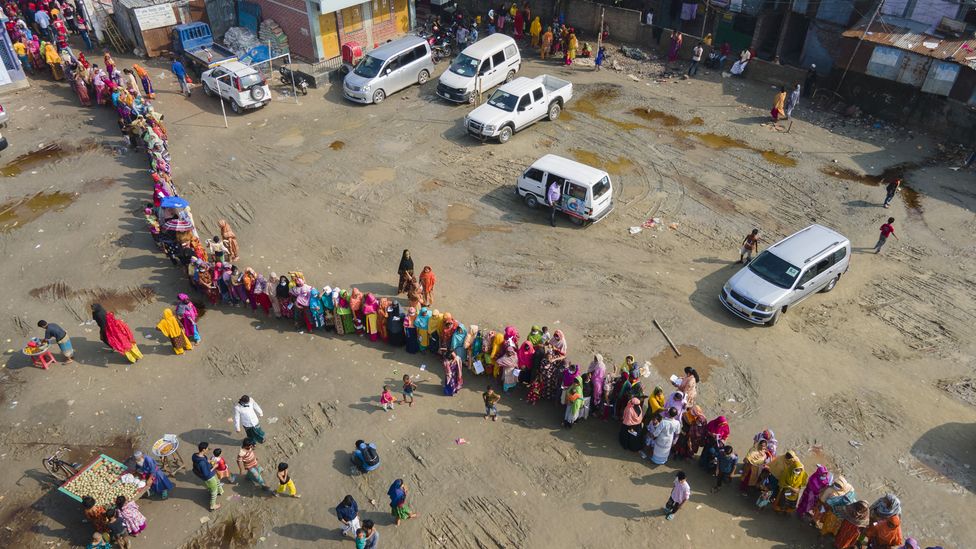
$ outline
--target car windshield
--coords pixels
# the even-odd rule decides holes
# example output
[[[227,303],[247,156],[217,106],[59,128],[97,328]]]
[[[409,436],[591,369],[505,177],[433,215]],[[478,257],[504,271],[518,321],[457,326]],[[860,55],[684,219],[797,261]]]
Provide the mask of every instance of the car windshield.
[[[240,79],[241,89],[247,89],[256,84],[261,84],[263,80],[262,76],[258,73],[254,73],[241,76]]]
[[[492,94],[492,95],[488,101],[488,104],[505,111],[513,112],[518,101],[518,97],[506,92],[502,90],[498,90]]]
[[[800,272],[799,268],[791,264],[771,253],[767,250],[758,255],[748,266],[752,272],[768,282],[782,288],[787,289],[792,288],[794,283]]]
[[[608,177],[604,176],[598,183],[593,186],[593,194],[594,200],[601,198],[606,192],[610,190],[610,182]]]
[[[454,61],[449,68],[450,71],[461,76],[468,77],[472,77],[476,75],[479,64],[479,60],[463,54],[460,54]]]
[[[366,55],[360,62],[354,71],[356,75],[367,78],[373,78],[377,76],[383,64],[382,60]]]

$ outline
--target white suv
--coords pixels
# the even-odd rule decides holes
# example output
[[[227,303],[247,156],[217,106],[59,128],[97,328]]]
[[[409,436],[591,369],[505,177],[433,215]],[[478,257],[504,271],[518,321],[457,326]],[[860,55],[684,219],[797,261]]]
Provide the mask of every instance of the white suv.
[[[234,112],[239,114],[245,110],[259,108],[271,102],[270,90],[263,75],[253,68],[237,61],[224,63],[203,73],[201,79],[204,91],[209,96],[219,95],[231,103],[231,108]]]

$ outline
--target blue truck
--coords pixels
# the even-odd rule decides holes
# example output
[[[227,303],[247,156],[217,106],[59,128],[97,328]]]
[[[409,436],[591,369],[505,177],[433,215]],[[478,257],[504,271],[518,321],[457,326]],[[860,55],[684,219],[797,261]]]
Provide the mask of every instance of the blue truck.
[[[182,57],[187,68],[192,70],[198,75],[204,71],[226,62],[238,60],[237,56],[230,50],[214,41],[211,29],[207,23],[199,22],[178,25],[173,28],[173,51]]]

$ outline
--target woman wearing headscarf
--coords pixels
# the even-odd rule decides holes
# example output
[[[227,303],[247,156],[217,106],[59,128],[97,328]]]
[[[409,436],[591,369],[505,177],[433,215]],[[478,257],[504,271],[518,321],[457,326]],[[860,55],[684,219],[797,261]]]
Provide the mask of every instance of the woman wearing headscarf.
[[[448,347],[449,349],[454,351],[459,357],[465,357],[466,353],[464,344],[467,338],[467,327],[462,323],[458,321],[457,326],[452,335],[450,343]]]
[[[147,98],[151,100],[155,98],[154,88],[148,71],[138,64],[134,64],[133,69],[140,79],[143,89]]]
[[[503,391],[507,392],[518,384],[518,379],[515,375],[515,371],[518,366],[517,352],[510,348],[503,356],[498,359],[497,363],[501,371],[503,383]]]
[[[831,484],[820,493],[819,501],[814,510],[813,524],[820,529],[821,535],[836,535],[841,525],[841,518],[844,508],[856,502],[856,494],[851,484],[842,476],[838,475]]]
[[[106,310],[98,303],[93,303],[91,306],[93,320],[99,328],[99,335],[100,339],[106,346],[110,346],[106,335],[107,319],[106,321],[107,314]]]
[[[388,491],[388,495],[390,499],[391,513],[398,526],[402,520],[414,518],[418,515],[413,513],[407,503],[408,488],[402,479],[398,479],[393,482]]]
[[[666,410],[665,405],[665,397],[663,389],[659,386],[655,386],[650,397],[648,399],[649,417],[658,416],[661,411]]]
[[[685,400],[685,396],[683,392],[679,391],[674,391],[668,398],[665,403],[664,408],[665,410],[669,409],[673,407],[679,410],[679,413],[684,413],[684,410],[687,408]]]
[[[379,299],[379,305],[377,311],[377,325],[379,338],[384,342],[389,342],[390,335],[389,328],[389,319],[391,308],[393,302],[389,299],[384,297]]]
[[[73,86],[76,93],[82,106],[91,106],[91,102],[86,81],[85,82],[83,71],[78,70],[74,76]]]
[[[452,340],[454,333],[458,327],[458,323],[450,312],[445,312],[442,317],[442,326],[439,335],[439,351],[441,354],[446,356],[452,348]]]
[[[638,451],[641,445],[639,429],[643,420],[644,412],[640,406],[640,400],[637,398],[631,398],[624,409],[622,415],[622,421],[619,436],[619,443],[626,449],[632,451]]]
[[[566,58],[565,63],[567,66],[571,65],[573,61],[576,57],[578,48],[578,40],[575,33],[571,32],[568,37],[567,42]]]
[[[291,297],[290,290],[290,286],[287,276],[282,276],[278,277],[273,271],[271,275],[272,280],[276,280],[273,304],[276,314],[280,318],[291,318],[290,305]]]
[[[877,500],[870,506],[870,518],[872,522],[867,528],[864,533],[871,548],[885,549],[899,547],[904,543],[900,520],[901,508],[900,500],[893,494],[888,493]]]
[[[785,116],[786,89],[782,85],[779,92],[774,97],[774,104],[770,112],[773,122],[777,122],[779,118]]]
[[[543,337],[541,329],[538,325],[533,325],[526,339],[535,347],[540,347],[543,343]]]
[[[113,313],[107,312],[105,318],[106,326],[105,330],[108,343],[115,351],[123,355],[130,363],[134,363],[143,357],[135,341],[133,333],[126,323],[116,318]]]
[[[375,296],[371,293],[367,293],[364,299],[363,304],[362,312],[365,319],[366,332],[369,336],[370,340],[374,342],[378,340],[378,326],[377,322],[378,318],[377,313],[379,302]]]
[[[697,384],[700,380],[699,375],[695,369],[691,367],[684,367],[684,375],[677,383],[673,383],[685,396],[686,407],[694,406],[697,395]]]
[[[419,276],[419,281],[422,291],[422,304],[425,306],[430,306],[433,302],[433,294],[436,281],[436,276],[432,270],[431,266],[428,265],[423,267],[421,274]]]
[[[567,392],[565,405],[564,426],[571,429],[573,425],[580,416],[585,403],[585,399],[583,393],[583,381],[581,376],[577,375]]]
[[[773,504],[773,509],[778,512],[787,513],[795,510],[799,501],[800,494],[808,480],[809,476],[802,463],[796,461],[792,467],[786,469],[778,479],[778,492]]]
[[[785,108],[785,114],[787,119],[791,119],[793,111],[797,105],[801,94],[801,88],[800,84],[796,84],[794,88],[790,93],[786,101]]]
[[[405,249],[403,252],[398,268],[399,281],[397,294],[405,293],[406,287],[406,283],[408,279],[413,277],[414,265],[409,250]]]
[[[443,391],[446,396],[453,396],[463,385],[463,378],[461,360],[455,353],[452,352],[445,357],[442,363],[445,375],[445,379]]]
[[[416,354],[419,350],[419,342],[415,325],[417,317],[417,309],[413,307],[409,307],[406,314],[403,319],[405,342],[406,351],[411,354]]]
[[[542,32],[542,28],[540,19],[537,15],[532,21],[529,28],[529,32],[531,40],[531,47],[535,48],[539,47],[540,43],[540,37]]]
[[[589,366],[587,371],[591,374],[592,396],[591,409],[597,409],[601,405],[604,389],[603,389],[606,376],[606,366],[602,354],[597,353]]]
[[[681,431],[675,444],[674,451],[676,457],[684,459],[688,459],[692,458],[696,455],[698,450],[702,445],[703,439],[707,432],[707,420],[699,406],[694,406],[685,410],[681,416]]]
[[[856,501],[856,502],[844,508],[841,518],[841,524],[834,538],[834,549],[849,549],[855,547],[863,532],[870,522],[870,510],[866,501]]]
[[[757,486],[760,474],[765,466],[772,460],[774,456],[768,449],[768,442],[764,439],[760,439],[754,443],[752,447],[746,454],[743,460],[743,473],[740,482],[739,491],[745,493],[748,488]]]
[[[44,56],[45,62],[49,65],[54,81],[61,81],[64,77],[64,73],[62,65],[63,61],[54,45],[49,43],[45,45],[44,52]]]
[[[133,459],[136,472],[150,485],[149,490],[152,494],[157,494],[164,500],[168,498],[168,492],[174,488],[173,483],[153,458],[140,451],[136,451],[133,455]]]
[[[714,466],[719,454],[719,450],[723,447],[730,434],[730,428],[725,416],[720,416],[707,423],[703,443],[703,448],[701,456],[699,460],[699,465],[707,470],[711,470]]]
[[[552,46],[553,40],[553,33],[551,27],[546,27],[545,33],[541,35],[540,58],[544,61],[549,54]]]
[[[265,312],[266,316],[270,316],[272,303],[269,293],[269,282],[262,274],[258,274],[255,281],[253,289],[253,308],[260,307]],[[323,294],[323,300],[327,299],[331,299],[329,295]]]
[[[309,314],[313,328],[324,328],[325,324],[325,310],[318,290],[313,287],[310,292],[309,307]]]
[[[163,312],[162,320],[157,324],[157,328],[165,337],[169,338],[174,351],[176,355],[184,354],[184,350],[192,350],[192,345],[186,336],[180,323],[174,315],[172,309],[166,308]]]
[[[675,29],[671,34],[670,41],[670,45],[667,57],[668,63],[673,63],[677,61],[680,50],[683,40],[683,34]]]
[[[516,10],[513,16],[513,32],[515,40],[521,40],[524,35],[524,25],[523,14],[520,10]]]
[[[417,331],[419,346],[419,351],[426,351],[428,348],[430,340],[429,335],[429,324],[432,314],[430,310],[426,307],[422,307],[416,319],[414,324]]]
[[[570,387],[575,383],[575,379],[580,375],[580,367],[576,364],[570,364],[562,371],[560,390],[561,388],[560,400],[560,404],[566,404],[566,396]]]
[[[562,330],[555,330],[553,337],[549,344],[550,348],[550,358],[556,363],[562,362],[566,357],[568,353],[568,344]]]
[[[833,482],[833,476],[824,465],[818,464],[814,473],[809,479],[797,505],[796,513],[798,517],[805,518],[814,511],[814,506],[818,503],[821,492]]]

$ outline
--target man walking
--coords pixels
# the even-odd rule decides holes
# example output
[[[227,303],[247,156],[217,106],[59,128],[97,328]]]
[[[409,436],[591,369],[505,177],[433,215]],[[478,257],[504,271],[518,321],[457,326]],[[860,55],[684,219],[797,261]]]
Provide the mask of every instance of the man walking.
[[[876,254],[879,253],[889,236],[893,236],[897,239],[899,239],[895,232],[893,225],[895,218],[893,217],[889,217],[886,223],[880,226],[880,235],[875,247],[874,248]]]
[[[676,474],[672,491],[664,509],[667,520],[672,520],[674,516],[682,506],[690,498],[691,490],[690,486],[686,479],[687,477],[685,472],[679,470]]]
[[[744,239],[741,245],[740,256],[738,263],[747,263],[751,260],[754,253],[758,253],[758,244],[760,240],[759,233],[759,229],[755,227]]]
[[[45,330],[43,338],[44,342],[53,340],[57,343],[64,358],[63,364],[72,363],[74,351],[70,339],[65,330],[58,325],[53,323],[47,323],[44,319],[37,322],[37,326]]]
[[[263,443],[266,435],[259,425],[259,416],[263,418],[263,411],[256,401],[252,400],[248,395],[243,395],[235,406],[234,411],[234,422],[236,431],[239,433],[243,425],[247,438],[259,444]]]
[[[893,198],[899,189],[902,182],[903,181],[899,178],[889,182],[886,186],[886,197],[883,204],[883,208],[889,208],[890,203]]]
[[[171,70],[176,77],[179,83],[181,91],[185,97],[189,98],[191,95],[191,91],[187,82],[187,74],[185,68],[178,58],[173,57],[173,60]]]
[[[561,193],[558,181],[553,181],[549,186],[547,193],[547,200],[551,209],[551,214],[550,219],[552,227],[556,226],[555,220],[557,211],[557,207],[561,197]]]
[[[272,490],[266,485],[262,475],[262,468],[258,463],[253,441],[249,439],[245,439],[242,443],[242,447],[237,458],[237,462],[241,476],[245,475],[256,484],[261,487],[266,491]]]
[[[688,76],[692,77],[696,76],[699,64],[701,60],[704,50],[700,41],[693,49],[693,54],[691,59],[691,63],[687,72]]]
[[[217,501],[218,496],[223,494],[223,489],[218,477],[213,470],[209,460],[208,453],[209,443],[201,441],[198,445],[198,452],[192,455],[192,466],[194,474],[203,481],[209,492],[210,498],[209,508],[212,512],[222,507]]]

